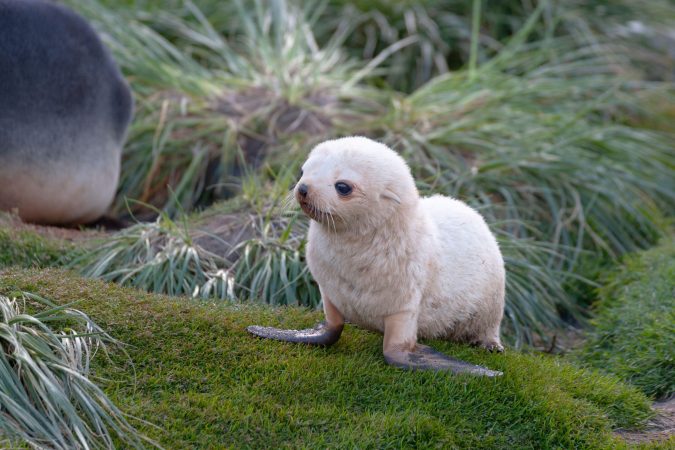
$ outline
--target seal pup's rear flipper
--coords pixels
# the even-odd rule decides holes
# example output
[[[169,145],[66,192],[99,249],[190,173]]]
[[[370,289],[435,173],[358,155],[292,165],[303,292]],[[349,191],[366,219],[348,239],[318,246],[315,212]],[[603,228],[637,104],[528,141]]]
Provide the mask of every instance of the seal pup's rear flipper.
[[[301,343],[320,346],[329,346],[337,342],[342,332],[343,327],[335,328],[328,327],[325,322],[321,322],[313,328],[298,330],[285,330],[272,327],[252,326],[247,327],[248,332],[258,337],[294,343]]]
[[[498,371],[494,371],[482,366],[476,365],[450,357],[425,345],[417,344],[413,351],[393,350],[384,353],[385,360],[389,365],[408,370],[433,370],[437,371],[446,370],[450,371],[456,374],[465,373],[480,376],[494,377],[503,375],[503,373]]]

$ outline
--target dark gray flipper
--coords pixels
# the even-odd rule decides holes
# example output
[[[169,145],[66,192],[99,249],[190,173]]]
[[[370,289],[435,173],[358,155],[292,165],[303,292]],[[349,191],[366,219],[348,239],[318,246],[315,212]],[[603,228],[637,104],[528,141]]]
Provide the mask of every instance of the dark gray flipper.
[[[389,351],[384,354],[385,360],[389,365],[408,370],[433,370],[435,371],[448,370],[456,374],[465,373],[480,376],[494,377],[503,375],[503,373],[498,371],[494,371],[482,366],[476,365],[450,357],[425,345],[417,344],[413,351]]]
[[[298,330],[285,330],[272,327],[252,326],[247,327],[248,332],[259,337],[264,338],[295,343],[303,343],[311,345],[322,346],[327,347],[337,342],[342,332],[343,327],[335,328],[329,328],[325,322],[321,322],[313,328]]]

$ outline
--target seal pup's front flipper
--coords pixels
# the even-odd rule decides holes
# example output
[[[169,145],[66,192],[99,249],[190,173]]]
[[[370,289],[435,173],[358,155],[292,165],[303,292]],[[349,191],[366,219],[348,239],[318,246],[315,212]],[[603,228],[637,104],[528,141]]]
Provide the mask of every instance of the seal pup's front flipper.
[[[426,370],[443,371],[447,370],[457,374],[463,373],[480,376],[494,377],[503,375],[503,373],[498,371],[494,371],[482,366],[476,365],[450,357],[425,345],[416,344],[413,350],[389,350],[384,352],[384,357],[387,364],[400,368],[408,370]]]
[[[343,330],[343,326],[333,327],[328,326],[325,322],[321,322],[314,327],[301,330],[287,330],[270,327],[264,327],[255,325],[247,327],[248,332],[258,337],[287,342],[298,343],[327,347],[338,341]]]

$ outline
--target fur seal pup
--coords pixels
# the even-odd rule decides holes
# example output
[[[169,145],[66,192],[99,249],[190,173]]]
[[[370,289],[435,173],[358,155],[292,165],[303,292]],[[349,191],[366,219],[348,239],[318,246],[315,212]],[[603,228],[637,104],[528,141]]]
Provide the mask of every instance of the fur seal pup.
[[[64,224],[86,223],[95,220],[105,212],[114,197],[119,177],[122,146],[132,114],[133,104],[131,92],[112,57],[92,28],[85,20],[66,7],[42,0],[0,0],[0,181],[0,210],[16,210],[23,220],[37,223]]]
[[[438,195],[421,199],[408,166],[398,154],[384,145],[363,137],[349,137],[321,143],[313,149],[304,165],[294,193],[304,213],[311,218],[306,255],[309,268],[320,288],[326,321],[311,330],[280,330],[268,327],[250,326],[247,331],[260,337],[326,346],[338,341],[345,321],[384,333],[383,352],[387,363],[401,368],[445,370],[491,376],[501,373],[451,358],[417,342],[418,337],[431,339],[438,338],[474,343],[492,351],[503,351],[499,331],[504,309],[505,281],[504,262],[496,240],[480,214],[461,201]]]

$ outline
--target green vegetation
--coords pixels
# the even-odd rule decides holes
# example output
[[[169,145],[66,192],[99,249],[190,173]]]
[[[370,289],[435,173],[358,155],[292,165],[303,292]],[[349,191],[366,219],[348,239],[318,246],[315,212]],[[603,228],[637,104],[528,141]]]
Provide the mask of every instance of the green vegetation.
[[[186,223],[176,223],[163,213],[154,223],[139,223],[93,245],[91,250],[72,259],[67,266],[79,269],[86,277],[94,277],[169,295],[244,301],[253,298],[270,303],[316,306],[320,298],[317,288],[305,264],[301,244],[294,241],[291,231],[297,219],[297,213],[286,220],[279,219],[272,223],[257,220],[243,221],[239,215],[219,216],[217,222],[229,222],[229,227],[236,227],[239,235],[252,234],[234,246],[215,234],[198,228],[191,231]]]
[[[69,258],[67,267],[75,269],[88,277],[100,278],[158,293],[225,300],[254,301],[288,305],[318,306],[320,299],[318,288],[305,264],[304,251],[307,222],[301,219],[299,212],[282,211],[278,208],[254,203],[264,198],[261,194],[264,187],[254,180],[245,183],[241,200],[222,203],[200,215],[176,223],[164,213],[153,223],[139,223],[115,234],[89,243],[88,250]],[[282,187],[281,191],[285,197],[289,189]],[[285,177],[288,186],[291,178]],[[251,215],[251,210],[260,212]]]
[[[607,277],[606,283],[600,290],[600,299],[595,319],[587,341],[577,357],[587,365],[615,375],[638,387],[647,394],[654,397],[667,397],[675,395],[675,241],[671,238],[652,249],[629,257],[621,268]]]
[[[580,45],[611,43],[612,49],[626,58],[632,69],[658,79],[672,79],[673,59],[666,54],[669,42],[668,34],[675,22],[670,0],[655,0],[647,2],[637,2],[629,0],[596,1],[582,0],[535,0],[531,1],[507,0],[496,2],[456,0],[402,0],[394,2],[383,0],[331,0],[324,16],[325,23],[335,28],[344,21],[357,24],[343,46],[352,55],[368,60],[385,47],[405,38],[415,37],[416,41],[384,62],[381,78],[397,90],[409,92],[438,75],[461,68],[470,62],[474,45],[477,41],[475,58],[480,62],[488,60],[502,49],[507,41],[524,27],[529,17],[539,9],[542,17],[531,31],[527,41],[534,42],[565,36]],[[482,3],[478,30],[473,30],[472,13],[477,3]]]
[[[4,227],[0,229],[0,267],[16,266],[27,267],[47,267],[57,265],[60,261],[64,254],[71,250],[67,244],[63,243],[59,243],[54,240],[46,238],[33,231],[25,230],[15,230]]]
[[[0,399],[0,438],[18,443],[25,443],[37,448],[48,446],[56,449],[79,448],[112,448],[114,438],[124,443],[125,447],[143,448],[141,438],[122,413],[110,400],[101,389],[88,379],[91,360],[97,352],[107,353],[107,344],[119,344],[85,314],[64,304],[58,306],[39,296],[23,293],[19,299],[0,296]],[[26,309],[37,307],[39,311],[31,314]]]
[[[30,290],[60,303],[77,300],[77,305],[116,338],[128,344],[125,355],[113,349],[110,359],[95,359],[92,372],[103,381],[104,390],[120,408],[134,416],[157,424],[161,429],[139,422],[138,428],[167,448],[244,446],[273,448],[292,447],[372,447],[385,448],[406,446],[476,448],[621,448],[621,441],[610,433],[613,427],[631,427],[650,415],[648,402],[644,395],[609,376],[577,369],[555,357],[513,352],[491,354],[475,348],[438,341],[430,343],[435,347],[463,359],[504,371],[505,375],[497,379],[454,376],[445,373],[405,372],[384,365],[381,354],[382,336],[349,326],[338,345],[326,350],[259,340],[245,333],[245,326],[256,323],[296,328],[312,324],[321,314],[297,308],[274,309],[266,307],[173,299],[82,278],[57,270],[11,270],[1,273],[0,293],[7,294],[17,289]]]
[[[219,271],[217,264],[222,258],[194,245],[186,227],[173,222],[166,215],[162,215],[155,223],[139,224],[128,228],[94,247],[91,252],[73,260],[70,264],[74,266],[81,264],[80,258],[94,258],[92,266],[83,268],[83,275],[101,278],[172,295],[188,295],[203,297],[227,298],[232,289],[231,277],[224,271]]]
[[[357,123],[364,113],[379,114],[380,104],[374,99],[382,95],[358,82],[373,70],[367,66],[357,71],[355,62],[344,58],[340,46],[348,30],[339,30],[320,48],[311,32],[320,8],[308,6],[303,8],[294,2],[276,1],[269,5],[257,1],[255,7],[243,2],[202,4],[204,8],[217,10],[231,21],[226,25],[237,24],[241,32],[235,39],[227,39],[231,34],[218,32],[207,16],[192,1],[151,14],[133,9],[105,7],[93,0],[72,1],[72,6],[92,20],[104,33],[119,63],[130,79],[137,99],[137,110],[126,148],[115,212],[124,212],[127,206],[125,197],[151,203],[173,214],[180,208],[186,211],[232,194],[241,174],[260,165],[266,155],[276,152],[288,152],[296,143],[328,136],[340,122]]]

